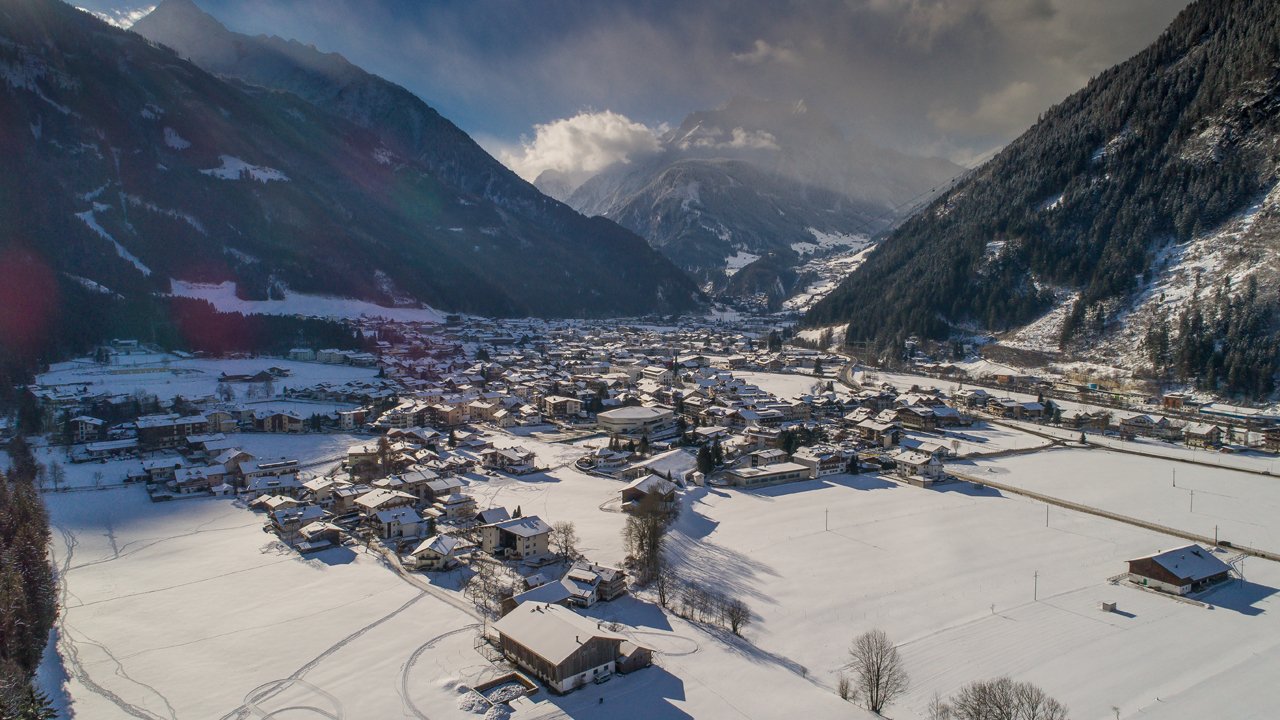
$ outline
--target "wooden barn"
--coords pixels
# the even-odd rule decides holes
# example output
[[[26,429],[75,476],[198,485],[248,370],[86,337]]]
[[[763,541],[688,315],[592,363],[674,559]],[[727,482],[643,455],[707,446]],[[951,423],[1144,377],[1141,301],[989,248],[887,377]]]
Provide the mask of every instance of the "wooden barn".
[[[1130,581],[1177,595],[1182,595],[1199,590],[1229,578],[1230,567],[1209,550],[1195,544],[1191,544],[1128,561]]]

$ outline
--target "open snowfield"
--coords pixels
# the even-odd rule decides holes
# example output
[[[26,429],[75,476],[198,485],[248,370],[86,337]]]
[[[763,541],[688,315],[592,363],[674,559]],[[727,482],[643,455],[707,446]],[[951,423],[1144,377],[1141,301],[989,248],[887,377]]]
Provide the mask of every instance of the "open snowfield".
[[[1044,505],[956,484],[934,491],[899,485],[872,476],[839,477],[749,494],[701,490],[680,522],[685,536],[674,544],[685,574],[744,595],[761,618],[747,634],[761,649],[807,668],[811,677],[830,687],[851,638],[866,629],[881,627],[900,645],[915,684],[908,697],[889,713],[896,718],[921,717],[934,691],[945,696],[971,680],[1007,673],[1037,683],[1070,706],[1073,718],[1113,718],[1112,705],[1120,708],[1122,717],[1200,718],[1196,708],[1221,691],[1220,672],[1237,691],[1245,690],[1235,673],[1257,673],[1256,662],[1280,671],[1279,565],[1249,560],[1249,582],[1212,593],[1213,611],[1105,582],[1125,569],[1124,561],[1176,543],[1171,537],[1055,508],[1045,528]],[[1232,697],[1235,717],[1268,717],[1280,703],[1280,689],[1269,683]],[[1097,609],[1099,601],[1119,601],[1121,613],[1104,615]]]
[[[975,422],[972,426],[948,428],[938,433],[929,433],[907,430],[905,436],[919,441],[940,443],[952,450],[958,455],[965,457],[980,456],[1016,450],[1025,450],[1045,447],[1051,444],[1050,440],[1013,428],[994,425],[984,422]]]
[[[1280,671],[1280,565],[1250,558],[1246,581],[1210,593],[1213,610],[1106,582],[1126,569],[1124,561],[1180,542],[1168,536],[1054,507],[1047,528],[1043,504],[958,483],[927,491],[868,475],[843,476],[751,492],[691,488],[668,550],[680,575],[744,598],[756,614],[743,642],[663,613],[642,598],[598,604],[589,614],[634,625],[637,639],[663,651],[652,668],[565,696],[520,703],[514,718],[871,717],[837,699],[833,689],[850,640],[865,629],[882,628],[901,646],[914,686],[889,712],[893,718],[920,718],[934,691],[946,695],[970,681],[1006,673],[1037,683],[1070,706],[1073,718],[1137,718],[1269,718],[1280,703],[1280,686],[1265,680]],[[455,592],[459,572],[433,577],[428,595],[361,550],[338,549],[303,560],[260,531],[262,518],[226,500],[200,499],[151,504],[139,488],[49,495],[57,564],[69,567],[63,656],[76,718],[129,717],[97,690],[105,689],[147,718],[259,717],[294,706],[272,717],[411,718],[479,718],[457,708],[458,685],[492,677],[496,671],[472,648],[475,619]],[[576,524],[585,555],[605,564],[621,560],[623,516],[611,508],[623,483],[580,473],[569,466],[585,447],[492,433],[495,444],[528,446],[550,472],[473,481],[468,489],[480,501]],[[1051,451],[1027,456],[1049,467],[1074,453],[1106,456],[1098,451]],[[254,689],[289,677],[295,681],[271,696]],[[1096,608],[1101,601],[1118,601],[1120,613],[1104,614]]]
[[[44,385],[87,386],[93,391],[124,394],[131,394],[137,391],[155,395],[164,402],[178,395],[190,398],[214,395],[221,374],[254,374],[272,367],[287,369],[291,375],[273,380],[274,390],[278,393],[287,388],[306,388],[321,383],[337,384],[375,378],[378,370],[342,365],[291,361],[277,358],[225,359],[184,359],[164,353],[119,357],[119,364],[103,365],[86,360],[54,363],[49,371],[38,376],[37,382]],[[230,383],[238,399],[246,399],[248,384]]]
[[[958,472],[987,477],[994,481],[1212,538],[1216,525],[1221,538],[1255,548],[1280,553],[1280,479],[1232,470],[1099,450],[1070,449],[950,465]]]
[[[173,279],[171,283],[173,295],[206,300],[218,310],[224,312],[238,312],[244,314],[293,315],[353,319],[364,317],[380,317],[394,321],[437,323],[443,322],[444,314],[431,308],[387,307],[365,301],[339,297],[315,295],[287,291],[282,300],[244,300],[236,296],[236,283],[232,281],[217,283],[195,283]]]
[[[792,399],[805,395],[814,394],[816,386],[820,385],[824,391],[827,382],[836,382],[837,393],[843,389],[833,376],[816,377],[809,374],[787,373],[776,373],[734,370],[732,375],[754,385],[780,399]]]
[[[288,457],[298,459],[302,465],[319,464],[312,470],[317,472],[330,460],[345,460],[347,451],[352,446],[369,444],[377,441],[372,436],[343,433],[309,433],[295,434],[273,433],[239,433],[226,436],[242,449],[260,458]]]
[[[262,518],[226,500],[204,499],[151,504],[139,487],[106,491],[61,494],[48,499],[54,526],[55,560],[67,585],[59,651],[70,679],[67,686],[76,718],[216,718],[241,708],[240,717],[255,717],[291,706],[317,707],[324,712],[297,710],[292,717],[399,717],[405,710],[398,691],[407,659],[425,642],[474,623],[470,616],[408,584],[364,552],[340,547],[304,560],[261,531]],[[257,687],[285,678],[291,682],[270,697],[246,700]],[[431,671],[415,674],[411,689],[442,680]],[[438,653],[455,654],[460,649],[450,644]],[[437,657],[418,657],[423,664]]]

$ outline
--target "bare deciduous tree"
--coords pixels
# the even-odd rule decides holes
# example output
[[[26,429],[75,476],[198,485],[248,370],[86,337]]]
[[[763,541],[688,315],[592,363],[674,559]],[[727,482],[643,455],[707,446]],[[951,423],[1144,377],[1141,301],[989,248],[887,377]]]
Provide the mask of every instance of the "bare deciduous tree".
[[[551,544],[555,552],[566,557],[572,557],[576,555],[576,544],[579,540],[574,523],[570,521],[561,521],[553,524],[550,539]]]
[[[623,538],[628,553],[634,564],[637,580],[641,583],[648,583],[655,579],[663,570],[662,548],[667,529],[674,517],[673,512],[664,506],[659,498],[653,493],[644,497],[633,511],[627,515],[627,519],[623,529]]]
[[[1025,682],[1017,682],[1006,676],[991,680],[973,682],[961,689],[945,707],[947,714],[942,716],[948,720],[986,720],[990,718],[1007,718],[1011,720],[1067,720],[1068,712],[1066,707],[1036,686]]]
[[[840,673],[837,679],[837,683],[836,687],[837,693],[842,700],[851,701],[856,700],[856,694],[853,685],[852,679],[844,673]]]
[[[494,563],[478,558],[471,566],[474,573],[469,579],[464,589],[464,596],[469,596],[477,608],[489,614],[493,613],[496,599],[498,600],[499,590],[501,583],[497,575],[497,570]]]
[[[723,605],[722,611],[731,631],[736,635],[741,636],[741,630],[751,621],[751,613],[750,609],[744,601],[735,598],[727,600]]]
[[[668,607],[673,580],[669,573],[660,572],[655,579],[655,587],[658,594],[659,604],[663,607]]]
[[[884,632],[878,629],[864,633],[855,639],[849,651],[851,661],[850,666],[855,674],[856,690],[868,709],[878,714],[889,704],[905,692],[909,684],[908,676],[897,649]]]
[[[935,694],[926,709],[926,720],[952,720],[953,716],[950,706],[943,702],[939,695]]]

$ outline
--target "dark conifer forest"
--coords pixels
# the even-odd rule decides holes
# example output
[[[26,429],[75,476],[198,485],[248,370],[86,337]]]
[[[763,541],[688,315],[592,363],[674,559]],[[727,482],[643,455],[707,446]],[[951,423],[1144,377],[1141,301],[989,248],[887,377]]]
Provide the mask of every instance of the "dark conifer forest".
[[[1276,181],[1277,158],[1273,140],[1280,132],[1280,3],[1215,0],[1192,3],[1148,49],[1095,78],[1087,87],[1048,111],[1028,132],[893,233],[857,271],[804,318],[809,327],[849,321],[848,339],[889,345],[912,335],[943,339],[960,329],[999,332],[1024,325],[1051,308],[1054,287],[1080,292],[1060,338],[1065,349],[1107,327],[1117,307],[1152,280],[1153,264],[1160,249],[1205,234],[1248,206]],[[1202,334],[1182,335],[1178,319],[1170,339],[1181,359],[1162,364],[1204,386],[1251,394],[1270,388],[1268,367],[1275,365],[1276,300],[1273,292],[1249,292],[1237,287],[1226,304],[1206,296],[1185,324]]]

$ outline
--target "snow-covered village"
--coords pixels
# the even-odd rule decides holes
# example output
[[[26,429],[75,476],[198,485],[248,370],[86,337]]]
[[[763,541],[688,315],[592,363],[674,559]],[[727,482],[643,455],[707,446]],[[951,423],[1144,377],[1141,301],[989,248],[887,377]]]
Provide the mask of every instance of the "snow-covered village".
[[[1275,720],[1280,717],[1280,172],[1280,3],[1273,0],[652,0],[623,3],[558,0],[0,0],[0,720]]]
[[[856,716],[849,644],[866,632],[889,637],[911,682],[892,698],[894,717],[926,717],[931,703],[974,680],[1012,675],[1032,681],[1080,716],[1202,717],[1220,703],[1224,689],[1266,705],[1277,699],[1266,678],[1276,667],[1280,487],[1275,482],[1280,416],[1172,395],[1146,399],[1007,371],[984,360],[941,367],[923,355],[893,372],[869,369],[852,356],[788,344],[767,319],[679,324],[452,320],[447,323],[359,321],[368,351],[293,349],[283,357],[214,358],[161,352],[135,340],[115,341],[39,376],[29,406],[49,431],[31,447],[49,505],[62,609],[41,677],[64,686],[79,716],[212,717],[591,717]]]

